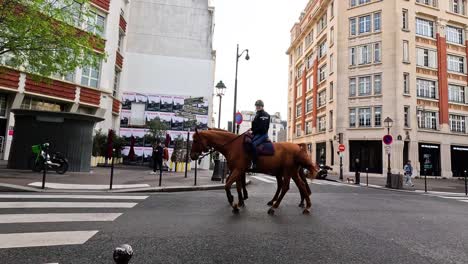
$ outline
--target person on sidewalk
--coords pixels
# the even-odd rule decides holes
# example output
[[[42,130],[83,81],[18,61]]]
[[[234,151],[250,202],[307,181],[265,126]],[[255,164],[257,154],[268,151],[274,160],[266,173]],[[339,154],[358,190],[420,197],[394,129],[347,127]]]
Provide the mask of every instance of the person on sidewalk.
[[[152,160],[153,158],[153,172],[150,173],[153,174],[157,174],[157,169],[159,168],[162,173],[162,167],[163,153],[163,149],[161,145],[161,141],[158,139],[157,138],[156,142],[157,143],[153,145]]]
[[[413,173],[413,168],[410,160],[408,160],[404,167],[405,185],[411,185],[409,186],[414,187],[414,185],[411,178]]]
[[[163,167],[169,168],[168,164],[169,158],[169,153],[167,145],[164,145],[163,152]]]
[[[355,184],[360,184],[360,176],[361,166],[359,158],[356,158],[355,161]]]

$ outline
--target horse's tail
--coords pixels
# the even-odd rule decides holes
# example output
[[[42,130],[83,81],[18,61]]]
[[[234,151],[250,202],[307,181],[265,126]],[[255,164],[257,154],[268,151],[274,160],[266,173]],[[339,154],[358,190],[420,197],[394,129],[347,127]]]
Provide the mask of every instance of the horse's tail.
[[[316,166],[313,163],[308,153],[307,149],[307,145],[303,143],[298,144],[300,150],[296,155],[296,157],[295,157],[299,164],[300,168],[300,173],[301,179],[304,175],[308,178],[314,179],[318,171]],[[303,169],[307,169],[307,172],[304,172]]]

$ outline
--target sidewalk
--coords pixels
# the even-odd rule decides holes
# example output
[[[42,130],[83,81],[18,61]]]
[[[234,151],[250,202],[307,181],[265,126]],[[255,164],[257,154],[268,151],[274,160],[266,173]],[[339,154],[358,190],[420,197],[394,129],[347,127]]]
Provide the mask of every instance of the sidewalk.
[[[155,175],[150,174],[151,170],[148,167],[116,165],[114,169],[113,186],[113,190],[130,191],[164,191],[214,189],[223,189],[225,185],[220,182],[211,181],[212,171],[208,170],[197,170],[197,187],[194,182],[195,170],[189,171],[186,178],[183,172],[163,172],[162,179],[162,188],[158,188],[159,182],[159,172]],[[109,190],[110,178],[111,171],[110,167],[95,167],[91,172],[87,173],[68,172],[64,175],[60,175],[52,171],[47,173],[46,182],[46,190],[89,191],[105,191]],[[24,170],[10,170],[2,166],[0,169],[0,191],[14,191],[16,186],[18,191],[23,190],[40,190],[42,183],[42,172],[40,173]]]
[[[457,179],[459,178],[444,179],[437,177],[436,179],[432,178],[427,178],[427,190],[433,192],[463,193],[465,193],[465,187],[463,178]],[[403,190],[414,191],[425,191],[424,177],[416,179],[414,176],[412,180],[414,187],[407,186],[403,185]],[[369,185],[373,185],[383,187],[385,187],[386,183],[386,176],[369,176]],[[361,179],[360,181],[361,185],[366,185],[366,173],[361,173]],[[334,180],[340,181],[338,174],[329,174],[328,178]],[[354,174],[352,176],[348,175],[344,175],[344,181],[345,183],[347,178],[355,179]]]

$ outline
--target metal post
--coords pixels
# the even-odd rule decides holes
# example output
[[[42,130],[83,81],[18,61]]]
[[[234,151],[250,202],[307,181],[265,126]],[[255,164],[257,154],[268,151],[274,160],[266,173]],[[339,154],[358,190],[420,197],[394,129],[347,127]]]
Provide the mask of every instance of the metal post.
[[[219,105],[218,120],[218,129],[220,129],[221,115],[221,111],[222,97],[221,95],[217,95],[219,96]]]
[[[368,179],[369,181],[368,174],[368,168],[366,168],[366,186],[370,185],[369,184],[369,182]]]
[[[113,149],[112,152],[111,168],[111,172],[110,185],[110,190],[112,190],[113,183],[114,169],[114,161],[115,153],[115,149]]]
[[[46,177],[48,164],[47,163],[48,154],[46,149],[44,150],[45,154],[44,165],[42,184],[42,189],[46,189],[45,188]]]
[[[428,170],[424,169],[425,181],[425,193],[427,193],[427,171]]]
[[[389,188],[391,188],[391,162],[390,151],[387,156],[388,156],[388,162],[387,160],[388,165],[387,170],[387,183],[386,187]],[[390,128],[387,128],[387,135],[391,134],[390,133]]]
[[[189,141],[190,133],[190,129],[188,129],[187,134],[187,142],[186,151],[185,168],[185,178],[187,178],[187,174],[189,158],[188,155],[189,157]]]
[[[465,188],[465,195],[468,196],[468,192],[467,177],[467,172],[465,169],[464,174]]]
[[[238,123],[236,126],[236,134],[239,134],[240,125]]]
[[[194,186],[198,185],[197,184],[197,169],[198,161],[195,162],[195,167],[194,182]]]
[[[339,178],[342,182],[343,178],[343,159],[341,153],[340,156],[340,173]]]
[[[159,188],[162,184],[162,174],[163,170],[162,161],[160,164],[158,161],[159,171],[160,169],[159,182]]]
[[[235,119],[237,104],[237,85],[238,81],[237,80],[238,70],[239,52],[239,44],[237,44],[236,59],[236,65],[235,78],[234,95],[234,99],[233,114],[233,118],[232,127],[233,131],[231,132],[235,133]]]

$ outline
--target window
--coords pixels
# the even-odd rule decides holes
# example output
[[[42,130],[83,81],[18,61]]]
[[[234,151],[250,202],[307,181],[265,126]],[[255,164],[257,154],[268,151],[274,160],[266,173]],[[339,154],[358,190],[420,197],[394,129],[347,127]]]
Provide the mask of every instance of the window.
[[[27,96],[23,99],[20,109],[38,110],[47,111],[60,112],[64,110],[64,106],[55,102]]]
[[[330,32],[330,44],[333,45],[334,43],[334,27],[331,27]]]
[[[291,70],[289,73],[289,83],[291,86],[292,82],[292,80],[293,76],[292,78],[293,74]]]
[[[313,31],[312,29],[306,37],[305,40],[305,44],[306,48],[310,46],[313,42]]]
[[[367,77],[359,77],[359,88],[358,95],[361,96],[370,95],[371,93],[371,77],[369,76],[365,76]]]
[[[312,75],[308,77],[307,77],[306,81],[307,83],[306,85],[307,89],[306,87],[307,91],[308,91],[312,89],[313,85],[312,86],[313,75]]]
[[[350,21],[350,34],[351,36],[355,36],[356,34],[356,18],[352,18],[348,21]]]
[[[359,0],[359,5],[366,4],[366,3],[370,3],[372,1],[370,0]]]
[[[331,100],[333,99],[334,87],[334,83],[332,82],[330,82],[329,89],[329,99]]]
[[[327,50],[327,48],[326,41],[323,41],[320,45],[319,43],[318,57],[321,58],[326,54]]]
[[[381,106],[377,106],[379,107],[374,107],[374,127],[381,127],[382,123],[381,125],[382,120],[381,118],[382,114],[382,110]]]
[[[350,78],[349,83],[349,92],[350,96],[356,96],[356,78]]]
[[[313,66],[314,59],[312,55],[312,54],[308,56],[306,61],[306,65],[307,69],[311,69]]]
[[[312,111],[313,109],[313,100],[312,98],[308,98],[306,101],[306,112],[308,113]]]
[[[332,130],[333,128],[333,111],[329,111],[329,129]]]
[[[322,116],[318,118],[318,128],[319,132],[323,132],[326,131],[326,116]]]
[[[324,80],[325,80],[326,76],[326,69],[327,65],[326,64],[320,68],[319,71],[319,80],[320,82]]]
[[[297,98],[301,97],[302,95],[302,85],[301,83],[297,83],[296,94]]]
[[[451,55],[447,55],[448,65],[448,71],[451,71],[460,73],[464,73],[464,58],[462,57]]]
[[[419,35],[434,38],[434,22],[432,21],[425,20],[420,18],[416,18],[416,34]]]
[[[381,50],[380,43],[375,43],[374,46],[374,62],[376,63],[381,62]]]
[[[296,137],[300,137],[301,135],[301,125],[296,125]]]
[[[317,23],[317,32],[318,34],[326,27],[327,23],[327,17],[325,13],[319,20]]]
[[[404,94],[409,94],[410,92],[410,84],[409,73],[404,73],[403,76],[403,90]]]
[[[408,11],[407,9],[403,9],[402,12],[402,28],[405,30],[409,30],[409,22]]]
[[[303,73],[303,66],[302,64],[300,65],[296,68],[296,79],[298,79],[302,77]]]
[[[437,7],[437,1],[439,0],[416,0],[417,3],[419,3],[435,7]]]
[[[2,117],[6,117],[7,103],[7,96],[5,94],[1,94],[0,97],[0,116]]]
[[[363,46],[359,46],[358,48],[359,60],[359,64],[368,64],[372,62],[372,50],[371,45],[365,45]]]
[[[334,2],[332,2],[330,6],[330,15],[332,19],[334,16]]]
[[[350,108],[349,121],[349,126],[352,128],[356,127],[356,109],[352,108],[351,110]]]
[[[349,49],[349,57],[350,55],[349,61],[349,65],[352,66],[356,65],[356,48],[353,47]]]
[[[420,66],[432,68],[436,69],[437,67],[437,52],[434,50],[430,50],[421,48],[417,48],[417,65]]]
[[[463,44],[463,30],[464,29],[451,26],[446,26],[446,32],[447,42],[458,44]]]
[[[420,97],[431,98],[436,99],[436,87],[435,89],[436,82],[434,81],[419,79],[417,79],[417,96]]]
[[[359,127],[371,127],[371,109],[369,108],[359,108],[358,112],[359,114]]]
[[[105,23],[106,17],[96,12],[91,12],[91,14],[88,18],[87,31],[95,34],[101,36],[103,36],[105,31]]]
[[[296,118],[301,116],[302,114],[302,104],[298,104],[296,107]]]
[[[331,54],[329,60],[330,73],[333,73],[334,71],[334,56],[335,55]]]
[[[380,95],[382,91],[382,78],[380,74],[378,75],[374,75],[374,95]]]
[[[410,126],[410,106],[404,106],[404,126],[407,128],[411,127]]]
[[[74,83],[75,81],[75,73],[73,72],[71,72],[65,75],[55,74],[53,76],[54,78],[70,82]]]
[[[366,15],[368,16],[359,17],[359,34],[367,33],[371,32],[371,17],[370,15]]]
[[[456,132],[460,132],[465,133],[466,131],[465,121],[465,117],[464,116],[456,115],[452,115],[452,113],[449,117],[451,131]]]
[[[436,130],[437,128],[437,112],[423,111],[419,110],[417,115],[418,121],[418,127],[420,128],[427,129],[431,129]]]
[[[407,40],[403,40],[403,62],[404,62],[408,63],[409,61],[409,42]]]
[[[306,135],[308,135],[312,134],[312,124],[309,120],[309,122],[306,122],[305,126],[306,128],[306,132],[305,130]]]
[[[450,10],[455,13],[465,15],[465,0],[451,0],[450,7],[451,8]]]
[[[296,52],[296,57],[299,58],[302,56],[303,52],[303,46],[301,43],[296,49],[295,54]]]
[[[84,67],[82,70],[81,84],[87,86],[91,87],[98,88],[100,76],[100,66],[97,68],[90,67],[88,66],[89,67]]]
[[[122,51],[123,43],[124,34],[123,33],[119,31],[118,42],[118,51],[120,52]],[[291,65],[291,62],[290,63]]]
[[[381,14],[379,11],[378,13],[374,13],[374,32],[377,32],[381,30]]]
[[[326,104],[326,90],[321,91],[318,95],[318,107],[320,107]]]
[[[465,103],[465,89],[463,86],[453,85],[449,85],[449,100],[450,102],[461,103]]]
[[[115,70],[114,82],[113,91],[113,95],[114,97],[118,96],[119,90],[120,80],[120,76],[121,72],[119,70]]]

